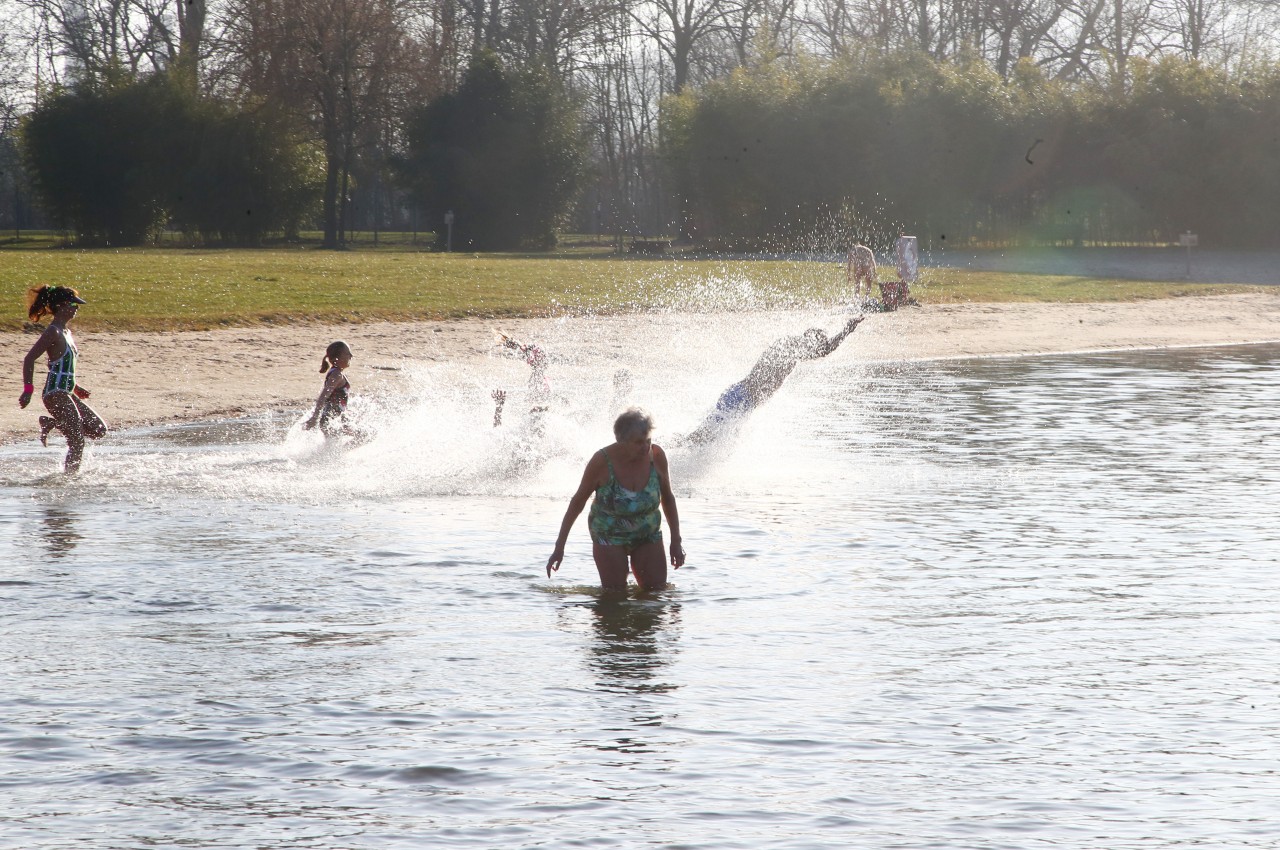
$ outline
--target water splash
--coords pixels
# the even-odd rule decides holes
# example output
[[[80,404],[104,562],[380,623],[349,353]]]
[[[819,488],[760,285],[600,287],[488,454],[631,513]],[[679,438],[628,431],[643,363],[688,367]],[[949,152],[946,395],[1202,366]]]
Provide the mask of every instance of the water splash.
[[[695,428],[725,387],[741,379],[767,344],[781,334],[798,332],[810,324],[832,328],[839,317],[805,310],[701,314],[695,318],[672,312],[622,316],[561,318],[532,325],[535,341],[550,353],[551,402],[539,435],[530,416],[529,366],[496,350],[487,358],[458,362],[408,362],[381,386],[354,392],[347,415],[355,429],[369,434],[366,441],[332,438],[300,428],[306,411],[266,413],[242,419],[130,429],[92,446],[84,472],[74,479],[55,474],[61,459],[61,441],[46,450],[22,444],[0,453],[0,483],[160,501],[180,494],[264,503],[324,504],[357,499],[388,501],[427,496],[506,495],[564,498],[574,490],[589,454],[612,441],[611,422],[624,407],[637,404],[653,413],[659,426],[654,441],[669,448],[677,487],[752,486],[779,464],[818,462],[795,456],[795,435],[778,431],[796,426],[791,414],[829,398],[834,390],[819,377],[833,369],[831,361],[803,365],[787,383],[796,391],[779,393],[737,433],[704,448],[676,447],[676,437]],[[493,427],[493,389],[508,392],[503,426]],[[613,377],[623,369],[631,376],[629,388],[620,393]]]

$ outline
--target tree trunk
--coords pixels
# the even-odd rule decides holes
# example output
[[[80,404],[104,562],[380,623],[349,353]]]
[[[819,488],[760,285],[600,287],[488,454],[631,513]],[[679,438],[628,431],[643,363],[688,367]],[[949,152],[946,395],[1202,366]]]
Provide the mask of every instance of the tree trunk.
[[[324,235],[322,245],[326,248],[335,249],[339,246],[338,239],[338,196],[339,178],[341,169],[339,160],[336,155],[331,154],[326,157],[326,177],[323,202]]]

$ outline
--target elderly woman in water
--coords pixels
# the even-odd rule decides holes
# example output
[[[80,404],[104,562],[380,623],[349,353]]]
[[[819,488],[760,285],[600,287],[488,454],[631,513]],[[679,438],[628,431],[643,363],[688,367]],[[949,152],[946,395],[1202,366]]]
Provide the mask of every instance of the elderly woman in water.
[[[560,567],[570,529],[594,492],[594,498],[588,520],[594,558],[604,590],[625,590],[629,571],[642,590],[662,590],[667,584],[667,558],[663,550],[661,516],[664,512],[671,529],[669,564],[678,570],[686,561],[681,542],[678,511],[669,476],[667,458],[662,449],[652,443],[653,421],[649,414],[633,406],[622,413],[613,424],[616,442],[596,452],[588,462],[578,489],[571,499],[546,569],[548,577]]]

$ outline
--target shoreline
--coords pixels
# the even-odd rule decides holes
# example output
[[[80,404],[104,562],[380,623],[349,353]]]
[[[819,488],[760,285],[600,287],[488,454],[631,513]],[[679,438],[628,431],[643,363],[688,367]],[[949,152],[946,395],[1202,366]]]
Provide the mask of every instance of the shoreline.
[[[523,364],[495,359],[491,318],[428,322],[347,324],[306,324],[163,333],[77,333],[83,384],[93,392],[90,403],[114,429],[197,421],[271,411],[309,410],[320,387],[319,359],[331,339],[346,339],[357,353],[349,374],[361,390],[396,385],[405,364],[458,363],[520,376]],[[1186,297],[1123,303],[991,303],[931,305],[871,315],[835,356],[856,357],[875,363],[1237,345],[1280,342],[1280,287],[1276,292]],[[576,359],[592,368],[625,362],[628,351],[659,346],[664,339],[682,346],[686,356],[691,344],[748,358],[777,336],[813,325],[830,328],[848,314],[835,307],[826,310],[725,313],[650,313],[578,318],[501,319],[500,326],[521,338],[553,342],[553,351],[574,351]],[[4,355],[15,377],[10,400],[0,406],[0,444],[36,440],[37,416],[45,411],[36,397],[24,411],[16,405],[22,358],[36,338],[29,333],[0,333]],[[43,364],[37,365],[37,384],[43,377]]]

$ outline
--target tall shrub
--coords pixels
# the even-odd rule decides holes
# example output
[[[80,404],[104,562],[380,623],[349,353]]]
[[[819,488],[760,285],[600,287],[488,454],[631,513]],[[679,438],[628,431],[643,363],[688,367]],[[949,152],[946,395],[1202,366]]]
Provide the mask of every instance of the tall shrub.
[[[48,97],[27,119],[23,129],[24,153],[35,183],[55,219],[86,241],[112,245],[136,245],[151,239],[168,221],[208,239],[237,244],[258,244],[266,233],[293,230],[313,211],[322,180],[307,149],[297,144],[288,127],[275,118],[199,99],[186,86],[161,74],[134,81],[119,76],[91,81]]]
[[[538,70],[508,72],[494,56],[481,54],[473,63],[457,92],[442,96],[413,111],[406,124],[407,151],[400,164],[401,173],[432,220],[439,223],[446,212],[454,212],[454,244],[478,250],[544,249],[554,246],[557,229],[569,211],[585,177],[587,141],[578,107],[553,76]]]

